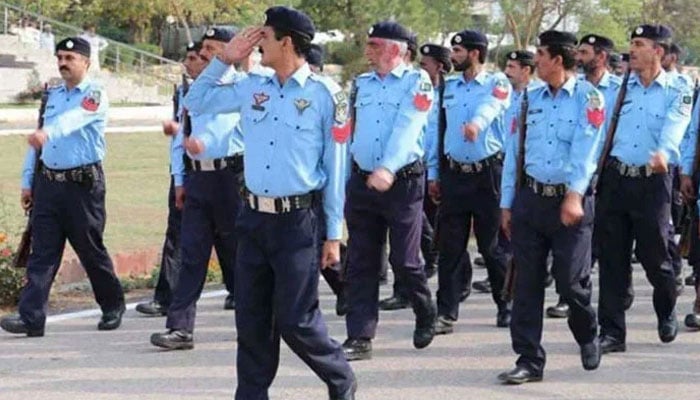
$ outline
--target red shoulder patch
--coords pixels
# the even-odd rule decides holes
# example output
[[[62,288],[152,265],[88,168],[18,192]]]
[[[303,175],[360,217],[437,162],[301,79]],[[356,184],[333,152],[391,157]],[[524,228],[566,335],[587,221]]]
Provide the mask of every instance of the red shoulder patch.
[[[600,128],[605,120],[605,113],[604,109],[600,108],[596,109],[588,108],[587,111],[587,116],[588,122],[596,128]]]
[[[341,144],[346,143],[350,136],[351,130],[351,119],[347,119],[343,125],[334,125],[332,128],[332,134],[333,138],[336,142]]]
[[[420,111],[427,111],[430,109],[432,102],[429,98],[427,94],[422,93],[420,94],[416,94],[414,97],[413,101],[416,108]]]
[[[99,92],[91,92],[82,99],[81,103],[81,107],[86,110],[91,112],[95,112],[99,108],[100,102],[100,96]]]

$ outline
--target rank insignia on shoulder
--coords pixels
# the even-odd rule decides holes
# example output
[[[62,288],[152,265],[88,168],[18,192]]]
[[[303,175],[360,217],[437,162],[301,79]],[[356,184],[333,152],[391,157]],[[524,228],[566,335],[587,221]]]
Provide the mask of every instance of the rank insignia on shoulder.
[[[98,91],[91,91],[85,96],[81,102],[81,107],[86,110],[92,112],[96,112],[99,107],[101,99],[101,93]]]
[[[428,96],[429,95],[423,94],[416,94],[413,99],[414,105],[418,111],[427,111],[430,109],[432,102]]]
[[[598,128],[602,125],[605,120],[605,111],[602,105],[602,100],[599,93],[595,90],[591,90],[587,95],[587,106],[586,113],[588,122],[596,128]]]
[[[495,97],[500,100],[505,100],[508,96],[510,90],[510,86],[508,82],[507,81],[503,79],[499,79],[493,89],[492,94]]]
[[[266,94],[261,92],[262,93],[254,93],[253,95],[255,104],[251,106],[254,109],[260,111],[265,111],[265,107],[261,105],[270,99],[269,95]]]
[[[295,106],[297,109],[300,115],[303,114],[304,110],[308,108],[311,104],[309,100],[303,99],[295,99],[294,102]]]

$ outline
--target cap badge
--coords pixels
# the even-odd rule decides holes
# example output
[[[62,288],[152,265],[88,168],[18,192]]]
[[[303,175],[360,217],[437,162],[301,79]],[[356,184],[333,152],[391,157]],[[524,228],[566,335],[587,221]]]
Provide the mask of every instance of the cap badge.
[[[635,32],[637,35],[641,35],[644,31],[643,26],[642,28],[641,26],[636,28]]]
[[[457,35],[454,39],[455,43],[461,43],[462,41],[463,40],[461,35]]]
[[[74,45],[73,41],[70,40],[66,42],[66,48],[71,49],[75,46]]]
[[[206,32],[206,36],[209,37],[211,37],[215,35],[215,31],[214,29],[210,29]]]
[[[588,38],[588,42],[591,44],[594,44],[596,42],[596,38],[592,36]]]

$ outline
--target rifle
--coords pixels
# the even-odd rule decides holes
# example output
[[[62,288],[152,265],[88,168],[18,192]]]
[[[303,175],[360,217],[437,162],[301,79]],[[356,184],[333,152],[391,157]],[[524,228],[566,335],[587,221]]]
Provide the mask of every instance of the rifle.
[[[521,188],[524,181],[525,148],[525,144],[527,132],[527,116],[529,108],[528,88],[524,87],[523,96],[521,103],[521,108],[518,122],[519,126],[518,149],[516,161],[516,192]],[[512,255],[507,264],[503,290],[501,294],[502,299],[508,302],[513,300],[515,293],[515,284],[517,273],[516,266]]]
[[[630,76],[630,69],[628,68],[625,74],[619,91],[617,97],[610,124],[607,130],[604,144],[592,182],[592,188],[597,191],[600,183],[600,179],[608,157],[612,149],[614,139],[620,116],[621,109],[626,95],[628,83]]]
[[[438,96],[439,107],[437,147],[438,159],[438,168],[439,174],[442,174],[447,166],[447,159],[444,153],[444,142],[445,138],[447,121],[446,120],[446,112],[443,106],[444,100],[445,81],[444,74],[440,73],[439,79]],[[434,221],[434,232],[433,243],[439,243],[440,234],[439,211],[440,207],[438,205]]]
[[[349,104],[350,132],[350,143],[352,143],[354,138],[354,134],[356,126],[356,101],[358,92],[358,88],[355,79],[353,79],[351,87],[349,100]],[[341,262],[339,275],[339,279],[344,282],[347,269],[347,265],[349,257],[347,254],[347,247],[346,252],[345,258],[341,258]],[[349,145],[348,150],[349,152]]]
[[[25,212],[25,214],[28,218],[26,227],[22,234],[18,248],[13,258],[11,265],[15,268],[26,268],[27,263],[31,248],[32,222],[31,214],[32,206],[31,203]],[[41,99],[40,105],[38,113],[37,129],[43,128],[44,122],[44,117],[49,95],[48,84],[45,84]],[[35,157],[33,169],[33,178],[31,187],[32,195],[35,195],[35,189],[37,177],[39,173],[41,163],[40,159],[41,155],[41,149],[37,149],[35,152]]]
[[[180,98],[177,84],[173,84],[173,94],[172,98],[173,108],[173,119],[175,122],[179,122],[179,118],[178,114],[179,108],[179,100]]]

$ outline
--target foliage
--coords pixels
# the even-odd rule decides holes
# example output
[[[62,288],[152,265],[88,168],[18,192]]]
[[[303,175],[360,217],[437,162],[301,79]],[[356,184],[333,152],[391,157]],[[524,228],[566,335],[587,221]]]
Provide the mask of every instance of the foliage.
[[[8,235],[0,230],[0,306],[13,306],[18,303],[21,290],[24,285],[24,269],[12,268],[11,263],[16,252],[8,241]]]

